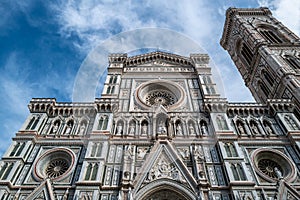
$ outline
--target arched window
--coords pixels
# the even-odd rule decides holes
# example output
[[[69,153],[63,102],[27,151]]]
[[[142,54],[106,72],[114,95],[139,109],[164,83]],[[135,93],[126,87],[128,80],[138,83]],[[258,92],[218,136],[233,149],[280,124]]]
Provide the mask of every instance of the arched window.
[[[300,62],[299,58],[289,55],[284,55],[283,58],[288,65],[294,69],[300,69]]]
[[[91,153],[91,157],[100,157],[101,155],[102,149],[102,145],[103,144],[99,143],[100,144],[94,143],[92,147]]]
[[[116,74],[113,79],[113,83],[116,84],[117,82],[117,80],[118,76]]]
[[[35,120],[35,117],[33,117],[30,121],[26,128],[26,130],[29,130]]]
[[[264,83],[260,82],[259,83],[259,87],[260,89],[263,93],[265,97],[269,97],[268,96],[270,93],[270,91],[268,87],[266,87]]]
[[[273,77],[272,79],[269,73],[265,71],[262,72],[264,79],[265,80],[266,80],[269,85],[272,86],[273,86],[274,82],[274,81]]]
[[[98,127],[97,129],[100,130],[106,130],[108,125],[108,116],[106,115],[102,115],[104,116],[101,116],[99,120]]]
[[[35,117],[32,117],[26,128],[26,130],[31,130],[35,129],[39,121],[40,117],[33,116]]]
[[[14,147],[11,153],[10,152],[10,156],[14,156],[18,149],[20,145],[20,143],[17,143]]]
[[[85,176],[85,180],[96,180],[99,166],[98,163],[89,163],[88,167],[87,168]]]
[[[106,94],[110,94],[111,92],[111,86],[108,86],[107,89]]]
[[[2,167],[0,171],[0,180],[4,180],[7,179],[7,178],[9,175],[12,169],[14,164],[12,163],[5,163]]]
[[[93,168],[92,163],[89,163],[88,167],[87,168],[85,176],[85,180],[90,180],[91,173],[92,169]]]
[[[219,130],[228,130],[229,129],[225,119],[224,116],[220,115],[219,114],[216,118],[216,120],[218,127]]]
[[[111,76],[110,77],[109,82],[110,84],[113,83],[113,78],[115,77]]]
[[[238,164],[231,164],[231,169],[234,179],[234,180],[239,181],[245,181],[246,179],[246,177],[242,167],[240,163],[236,163]]]
[[[270,30],[260,29],[259,32],[265,40],[270,41],[268,42],[278,44],[283,42],[281,38],[280,40],[280,37],[275,34],[274,31]]]
[[[111,93],[112,94],[114,94],[115,90],[115,86],[112,86]]]
[[[233,143],[225,143],[224,147],[228,157],[237,157],[237,153]]]
[[[20,147],[19,146],[17,153],[16,151],[16,156],[20,156],[20,155],[23,150],[25,146],[25,142],[24,141]]]
[[[243,42],[241,50],[241,54],[244,58],[248,64],[249,66],[251,63],[253,58],[253,54],[249,47],[244,43]]]

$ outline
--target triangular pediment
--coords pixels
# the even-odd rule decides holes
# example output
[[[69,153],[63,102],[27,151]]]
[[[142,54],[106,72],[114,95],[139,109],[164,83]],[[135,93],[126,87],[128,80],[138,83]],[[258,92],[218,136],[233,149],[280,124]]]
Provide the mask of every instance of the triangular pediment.
[[[128,57],[126,60],[126,66],[142,66],[146,67],[153,66],[161,67],[176,66],[182,66],[180,67],[187,66],[191,66],[193,65],[191,59],[187,57],[181,56],[174,54],[164,52],[156,51],[158,52],[153,52],[136,56]]]
[[[49,179],[46,179],[45,181],[41,183],[41,185],[36,188],[25,200],[55,200],[55,198],[51,183]]]
[[[162,182],[166,183],[169,182],[174,185],[178,184],[179,185],[183,186],[194,193],[197,187],[197,182],[189,171],[186,166],[182,161],[180,156],[177,153],[175,149],[169,141],[158,141],[153,147],[149,155],[143,165],[135,180],[134,184],[135,192],[136,193],[142,188],[153,182]]]

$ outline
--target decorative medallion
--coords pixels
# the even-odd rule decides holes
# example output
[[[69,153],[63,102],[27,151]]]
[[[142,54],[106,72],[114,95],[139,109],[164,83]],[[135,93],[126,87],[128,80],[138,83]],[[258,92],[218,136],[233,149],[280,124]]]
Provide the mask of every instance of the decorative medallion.
[[[261,159],[258,163],[258,168],[265,174],[270,177],[275,179],[279,177],[280,177],[281,179],[282,175],[281,174],[281,178],[280,175],[282,171],[281,167],[275,162],[269,159]]]
[[[254,167],[258,175],[265,179],[266,180],[271,182],[276,181],[281,179],[285,179],[287,181],[293,181],[296,177],[297,173],[296,172],[296,168],[293,162],[284,154],[280,151],[273,149],[264,148],[260,148],[260,149],[255,150],[251,153],[251,157],[253,164],[254,162]]]
[[[140,85],[137,89],[135,95],[136,100],[139,105],[146,109],[148,109],[153,106],[159,106],[161,105],[168,109],[178,108],[178,107],[184,103],[185,97],[186,96],[184,91],[182,87],[178,84],[174,82],[162,80],[152,80],[154,81],[149,81]]]
[[[46,173],[49,178],[56,178],[64,174],[68,169],[70,167],[68,161],[64,159],[55,159],[51,161],[50,161],[46,169]]]
[[[55,148],[45,152],[37,161],[34,168],[34,177],[39,180],[42,180],[46,178],[49,178],[53,180],[59,180],[69,174],[74,165],[75,161],[75,155],[70,149],[62,148]]]

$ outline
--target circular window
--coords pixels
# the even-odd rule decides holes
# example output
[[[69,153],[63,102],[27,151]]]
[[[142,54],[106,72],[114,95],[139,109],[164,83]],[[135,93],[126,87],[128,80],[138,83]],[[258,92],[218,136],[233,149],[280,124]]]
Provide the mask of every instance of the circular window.
[[[258,149],[253,152],[251,157],[257,174],[268,181],[275,181],[282,178],[286,180],[287,181],[292,181],[296,176],[295,166],[293,162],[285,155],[281,152],[277,150],[264,148],[259,148],[261,149]]]
[[[64,177],[71,172],[72,167],[74,166],[75,156],[73,152],[71,150],[63,148],[57,148],[46,151],[39,159],[38,159],[35,165],[34,175],[39,179],[49,178],[52,179],[57,180]]]
[[[278,178],[279,178],[280,174],[282,171],[281,167],[275,162],[269,159],[261,159],[258,163],[258,167],[262,173],[263,172],[266,175],[270,177],[275,179]]]
[[[142,107],[147,108],[154,106],[161,105],[165,107],[170,109],[175,108],[182,104],[184,101],[184,90],[177,84],[173,82],[161,80],[153,80],[155,81],[151,81],[141,84],[136,91],[135,95],[137,101]]]

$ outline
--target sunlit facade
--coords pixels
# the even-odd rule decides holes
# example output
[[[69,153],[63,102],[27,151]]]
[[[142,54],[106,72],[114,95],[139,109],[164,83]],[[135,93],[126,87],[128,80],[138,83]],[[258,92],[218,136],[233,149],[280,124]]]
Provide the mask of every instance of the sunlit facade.
[[[299,66],[300,39],[273,17],[267,8],[251,9],[228,9],[221,44],[229,53],[258,103],[231,103],[219,95],[217,87],[212,77],[209,56],[205,54],[192,53],[187,57],[158,51],[130,57],[125,54],[110,54],[108,72],[101,97],[90,103],[76,103],[58,102],[54,99],[44,98],[33,98],[29,104],[30,114],[14,138],[12,143],[0,162],[0,200],[15,199],[31,199],[137,200],[241,200],[300,199],[300,183],[299,176],[300,158],[299,149],[300,124],[298,119],[299,99]]]

